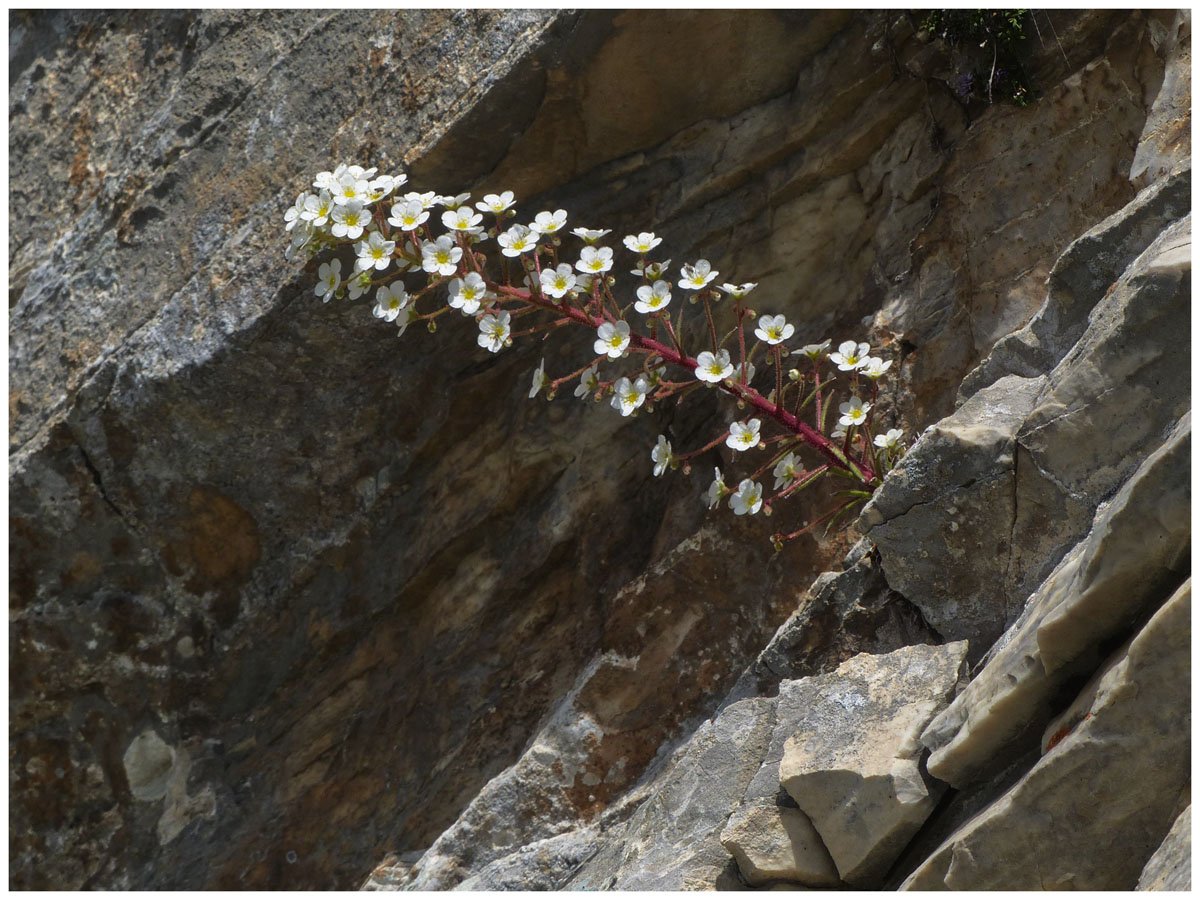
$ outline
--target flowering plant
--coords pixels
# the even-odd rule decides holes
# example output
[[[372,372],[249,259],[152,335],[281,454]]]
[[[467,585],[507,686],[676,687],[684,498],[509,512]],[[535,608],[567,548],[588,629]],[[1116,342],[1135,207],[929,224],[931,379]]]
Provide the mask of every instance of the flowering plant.
[[[561,386],[578,378],[574,397],[609,402],[623,417],[707,387],[728,394],[748,416],[730,423],[712,442],[679,454],[663,434],[650,452],[655,477],[679,466],[689,472],[691,460],[723,443],[738,455],[755,452],[757,465],[741,478],[727,480],[719,468],[705,498],[712,509],[727,498],[735,515],[770,514],[776,504],[828,475],[853,481],[850,498],[802,529],[772,535],[776,547],[865,501],[904,450],[900,430],[875,435],[872,420],[881,380],[893,363],[871,355],[869,344],[847,340],[831,353],[829,340],[790,350],[785,347],[796,331],[783,315],[759,315],[745,303],[756,283],[717,283],[719,274],[705,258],[681,265],[674,285],[669,274],[671,262],[650,259],[663,240],[650,231],[624,237],[623,248],[638,261],[631,273],[638,281],[630,296],[620,300],[614,249],[601,243],[611,231],[578,227],[568,232],[580,245],[573,261],[564,247],[568,214],[564,209],[538,212],[530,224],[505,223],[516,218],[514,193],[489,194],[471,206],[469,194],[398,193],[408,180],[350,164],[317,174],[311,191],[302,192],[285,215],[289,259],[350,247],[356,257],[347,270],[336,256],[320,264],[315,292],[322,300],[374,298],[373,316],[397,326],[401,335],[417,321],[436,331],[437,320],[455,311],[476,322],[478,346],[497,354],[521,337],[573,326],[590,331],[594,356],[573,372],[552,379],[543,360],[533,374],[530,399],[544,393],[553,400]],[[689,304],[702,310],[705,328],[699,345],[685,338],[684,311]],[[773,372],[773,382],[765,395],[752,386],[760,354]],[[721,334],[716,308],[727,298],[735,325]],[[768,497],[760,480],[769,470],[776,481]],[[830,422],[838,387],[849,392]],[[792,355],[804,358],[803,369],[785,365]],[[689,303],[676,300],[675,289],[683,291]]]

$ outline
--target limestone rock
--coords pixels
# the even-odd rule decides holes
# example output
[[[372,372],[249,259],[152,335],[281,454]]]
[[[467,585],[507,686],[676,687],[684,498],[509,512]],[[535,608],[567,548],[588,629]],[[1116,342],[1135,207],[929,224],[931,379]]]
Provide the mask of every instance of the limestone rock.
[[[583,864],[565,886],[570,889],[595,890],[663,890],[708,889],[724,884],[736,885],[737,878],[728,872],[730,857],[719,841],[722,830],[756,772],[767,747],[774,720],[772,699],[754,698],[729,705],[714,719],[702,725],[678,753],[675,763],[666,769],[654,794],[614,833],[598,853]]]
[[[860,523],[878,547],[888,584],[920,609],[931,626],[945,639],[970,639],[976,659],[1005,628],[1012,587],[1009,577],[1012,526],[1016,512],[1014,500],[1016,435],[1036,402],[1046,380],[1008,376],[976,394],[953,414],[927,430],[890,473],[861,514]]]
[[[1025,326],[999,340],[985,359],[965,377],[958,391],[958,406],[983,387],[1010,373],[1031,378],[1051,370],[1062,360],[1087,329],[1089,315],[1134,260],[1149,247],[1164,230],[1191,210],[1191,167],[1189,159],[1178,170],[1147,187],[1125,206],[1070,243],[1048,276],[1045,302]]]
[[[1190,804],[1176,819],[1163,842],[1146,864],[1138,881],[1137,890],[1191,891]]]
[[[491,866],[512,874],[525,846],[532,876],[552,880],[593,823],[614,839],[654,773],[793,609],[803,586],[845,548],[801,540],[772,566],[756,554],[742,560],[757,576],[742,594],[713,546],[758,546],[762,524],[718,520],[693,552],[674,552],[702,530],[701,477],[653,480],[644,454],[659,432],[688,444],[728,410],[705,398],[675,417],[666,407],[628,421],[569,402],[528,404],[523,386],[544,348],[533,344],[496,357],[465,352],[461,329],[397,339],[361,306],[321,306],[310,293],[314,277],[280,258],[279,216],[312,174],[342,161],[405,168],[419,189],[516,190],[525,213],[545,205],[621,233],[655,227],[679,260],[706,256],[724,273],[761,282],[757,295],[811,340],[862,334],[865,317],[905,361],[878,418],[915,432],[950,409],[959,377],[1041,301],[1041,279],[1070,239],[1129,199],[1128,171],[1164,66],[1143,11],[1055,12],[1056,41],[1029,48],[1045,97],[1026,110],[993,107],[972,120],[950,94],[900,66],[922,53],[903,15],[842,11],[207,11],[188,12],[17,11],[11,20],[9,97],[14,240],[10,248],[11,886],[30,888],[342,888],[358,884],[382,859],[398,859],[376,886],[408,884],[412,851],[441,842],[447,886]],[[880,587],[854,602],[849,580],[801,615],[823,632],[813,647],[786,631],[762,683],[824,669],[856,651],[936,639],[910,604]],[[124,750],[150,730],[176,753],[161,798],[141,801],[129,789]],[[710,845],[695,882],[738,883],[726,853]],[[551,371],[579,366],[578,346],[547,349]]]
[[[1002,797],[953,835],[903,883],[906,889],[995,890],[1132,890],[1145,864],[1173,825],[1178,797],[1190,778],[1190,580],[1166,602],[1124,650],[1118,652],[1105,668],[1086,716]]]
[[[963,676],[967,649],[966,641],[938,647],[915,646],[880,656],[860,655],[841,665],[836,672],[799,681],[793,700],[807,709],[794,736],[787,741],[779,768],[779,780],[821,836],[843,880],[858,887],[875,886],[931,812],[943,787],[927,780],[921,770],[920,731],[951,698]]]
[[[930,624],[946,638],[966,637],[975,641],[977,654],[1016,620],[1028,597],[1087,530],[1097,505],[1116,491],[1190,405],[1189,385],[1178,374],[1178,354],[1188,352],[1188,333],[1178,328],[1187,315],[1190,283],[1190,214],[1163,227],[1087,312],[1044,317],[1036,338],[1049,359],[1078,335],[1049,373],[1029,379],[1010,374],[972,394],[954,414],[931,428],[905,456],[863,512],[861,522],[878,547],[889,583],[922,610]],[[1116,261],[1125,259],[1142,243],[1148,231],[1178,210],[1187,179],[1182,175],[1157,187],[1104,227],[1090,244],[1077,245],[1059,271],[1061,284],[1075,283],[1082,263],[1107,246]],[[1079,289],[1091,297],[1095,281]]]
[[[914,644],[939,642],[940,638],[925,621],[919,610],[887,584],[873,545],[864,539],[844,558],[842,571],[822,573],[811,585],[797,609],[787,619],[739,679],[732,692],[735,697],[771,693],[789,680],[830,671],[857,653],[884,653]]]
[[[1152,104],[1135,153],[1130,173],[1131,182],[1140,186],[1161,177],[1190,156],[1191,70],[1191,9],[1164,10],[1150,20],[1150,36],[1157,54],[1164,58],[1165,66],[1162,82]]]
[[[722,845],[734,856],[743,877],[751,886],[761,886],[777,880],[785,880],[813,887],[835,887],[840,881],[837,869],[808,817],[798,809],[760,802],[741,807],[733,813],[720,837]]]
[[[1061,688],[1096,668],[1098,650],[1121,640],[1133,622],[1144,616],[1183,575],[1190,543],[1190,413],[1178,424],[1162,447],[1149,457],[1115,497],[1097,512],[1089,537],[1074,548],[1031,598],[1020,618],[989,657],[981,671],[948,708],[933,720],[922,739],[932,752],[928,765],[932,775],[957,787],[994,769],[999,759],[1021,752],[1047,723],[1051,705]]]
[[[456,886],[455,890],[502,891],[511,890],[556,890],[598,847],[599,829],[593,824],[522,847],[516,852],[491,863]]]

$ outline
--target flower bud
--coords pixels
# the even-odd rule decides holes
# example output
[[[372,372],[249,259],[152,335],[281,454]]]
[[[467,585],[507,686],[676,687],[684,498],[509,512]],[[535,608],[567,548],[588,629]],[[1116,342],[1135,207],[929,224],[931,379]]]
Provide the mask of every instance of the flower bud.
[[[437,323],[433,320],[429,320],[427,324],[427,329],[430,334],[436,333],[437,329]]]
[[[798,369],[794,368],[788,371],[788,377],[790,381],[795,382],[800,381],[803,376],[801,372]]]

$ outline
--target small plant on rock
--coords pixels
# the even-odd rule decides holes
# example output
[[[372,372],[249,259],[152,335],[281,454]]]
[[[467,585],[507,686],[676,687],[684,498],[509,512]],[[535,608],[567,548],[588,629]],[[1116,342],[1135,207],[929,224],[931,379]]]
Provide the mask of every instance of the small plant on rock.
[[[877,434],[873,421],[881,381],[893,363],[872,355],[869,344],[848,339],[833,349],[829,340],[788,349],[796,328],[782,315],[759,314],[746,300],[757,284],[724,282],[707,259],[682,264],[672,276],[671,261],[654,258],[663,240],[650,231],[624,237],[617,251],[605,241],[611,231],[579,227],[569,230],[566,210],[539,211],[528,224],[517,223],[512,191],[489,195],[471,205],[469,194],[399,193],[408,178],[345,164],[316,175],[312,191],[302,192],[284,217],[291,239],[287,258],[323,256],[314,293],[322,299],[374,300],[372,315],[404,332],[418,322],[434,332],[440,319],[457,314],[474,322],[478,347],[497,354],[523,336],[548,336],[568,326],[586,331],[593,352],[576,370],[555,377],[546,372],[544,359],[533,374],[529,396],[553,398],[567,385],[579,400],[607,403],[624,417],[708,389],[731,397],[740,413],[704,445],[680,452],[661,434],[649,453],[655,477],[681,466],[686,473],[698,456],[724,443],[746,465],[736,477],[717,471],[704,499],[712,509],[726,501],[736,515],[771,514],[775,506],[823,478],[836,477],[851,482],[841,503],[806,527],[772,535],[776,547],[864,503],[905,449],[899,429]],[[770,367],[774,377],[765,394],[753,387],[757,361]],[[685,340],[684,316],[703,317],[703,339]],[[731,306],[734,327],[721,332],[716,312],[721,305]],[[631,260],[633,280],[616,274],[617,252]],[[775,480],[770,491],[763,488],[768,473]]]

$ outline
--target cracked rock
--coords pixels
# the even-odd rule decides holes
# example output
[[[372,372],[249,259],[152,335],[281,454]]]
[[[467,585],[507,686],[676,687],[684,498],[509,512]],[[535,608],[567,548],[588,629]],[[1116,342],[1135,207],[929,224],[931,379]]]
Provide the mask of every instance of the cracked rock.
[[[816,828],[844,881],[860,888],[875,887],[932,811],[945,786],[927,779],[921,769],[920,731],[954,694],[965,671],[966,641],[936,647],[917,645],[880,656],[861,654],[841,665],[836,672],[796,682],[792,701],[806,712],[798,719],[796,733],[786,742],[779,768],[779,781]]]

